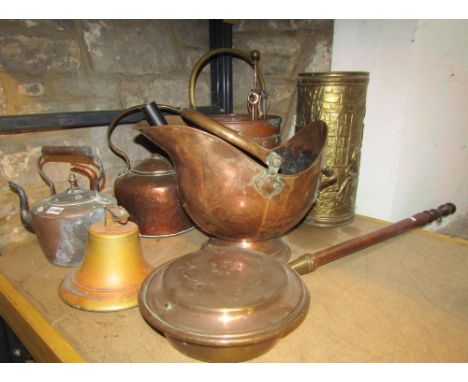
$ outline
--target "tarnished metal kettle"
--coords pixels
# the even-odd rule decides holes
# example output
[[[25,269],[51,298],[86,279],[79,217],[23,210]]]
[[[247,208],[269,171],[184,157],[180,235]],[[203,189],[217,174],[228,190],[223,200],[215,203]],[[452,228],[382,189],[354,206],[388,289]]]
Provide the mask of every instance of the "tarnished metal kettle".
[[[126,171],[119,175],[114,184],[114,193],[119,205],[125,208],[130,213],[130,220],[137,224],[141,236],[161,237],[179,234],[192,229],[194,225],[181,206],[178,194],[175,170],[169,160],[160,155],[153,154],[151,158],[146,159],[133,166],[126,154],[112,143],[111,137],[114,130],[122,119],[132,113],[142,112],[150,125],[163,125],[167,124],[157,105],[153,102],[149,104],[136,106],[125,110],[113,120],[108,129],[107,136],[109,146],[113,152],[124,160],[127,167]]]
[[[11,190],[19,195],[21,220],[26,229],[36,234],[38,240],[42,250],[50,262],[59,266],[77,266],[82,259],[86,243],[88,227],[97,220],[102,220],[104,216],[104,206],[110,203],[115,203],[115,199],[109,195],[98,191],[99,185],[103,179],[104,173],[102,162],[94,155],[89,147],[74,146],[42,147],[42,154],[37,163],[38,170],[41,176],[51,189],[51,196],[38,203],[30,209],[27,196],[23,188],[13,182],[8,182]],[[91,180],[92,190],[83,190],[78,186],[76,177],[72,172],[69,177],[70,187],[65,191],[57,194],[53,182],[45,174],[42,169],[43,165],[48,162],[67,162],[75,165],[79,172],[93,173]],[[89,168],[80,164],[97,166],[99,170],[98,176]]]

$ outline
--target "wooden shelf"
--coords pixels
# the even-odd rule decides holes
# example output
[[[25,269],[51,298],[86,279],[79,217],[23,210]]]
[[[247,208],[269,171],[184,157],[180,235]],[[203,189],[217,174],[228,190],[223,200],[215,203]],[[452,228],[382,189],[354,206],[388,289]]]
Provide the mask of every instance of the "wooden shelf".
[[[468,241],[421,230],[415,230],[327,265],[303,277],[311,293],[311,306],[305,321],[293,332],[279,341],[272,350],[253,361],[258,362],[464,362],[468,361],[468,248]],[[3,248],[0,258],[0,313],[38,362],[189,362],[194,361],[174,349],[163,336],[151,328],[141,316],[137,307],[119,312],[105,313],[92,313],[71,308],[60,300],[57,291],[59,283],[72,269],[56,267],[47,262],[38,245],[35,236],[30,234],[20,243],[12,243]],[[303,224],[284,237],[292,250],[293,258],[307,252],[312,252],[381,227],[384,222],[358,216],[353,224],[342,228],[322,229]],[[145,258],[153,267],[197,249],[207,238],[199,232],[194,230],[180,236],[157,239],[141,238],[141,244]]]

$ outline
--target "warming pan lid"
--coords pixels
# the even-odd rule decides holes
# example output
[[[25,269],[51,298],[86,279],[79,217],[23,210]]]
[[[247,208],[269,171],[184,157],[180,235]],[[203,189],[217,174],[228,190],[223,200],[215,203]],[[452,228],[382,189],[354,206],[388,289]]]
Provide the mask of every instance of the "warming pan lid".
[[[266,255],[248,250],[233,248],[218,248],[214,249],[203,249],[184,256],[164,265],[151,273],[143,284],[140,293],[140,309],[146,320],[155,328],[180,340],[199,344],[223,346],[246,345],[282,337],[301,323],[307,312],[310,298],[308,290],[298,274],[285,265]]]

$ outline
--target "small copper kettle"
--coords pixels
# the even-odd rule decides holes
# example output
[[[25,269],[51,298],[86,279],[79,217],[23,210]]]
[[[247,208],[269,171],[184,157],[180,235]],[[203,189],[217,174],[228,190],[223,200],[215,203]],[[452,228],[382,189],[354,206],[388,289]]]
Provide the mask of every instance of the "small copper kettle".
[[[21,220],[26,229],[36,234],[41,248],[49,261],[58,266],[77,266],[82,259],[85,247],[88,228],[94,222],[104,217],[104,206],[110,203],[115,203],[115,199],[111,196],[98,191],[99,185],[103,178],[104,174],[103,166],[100,160],[94,155],[89,147],[70,146],[62,147],[47,146],[42,148],[42,155],[38,160],[37,165],[40,175],[49,186],[51,191],[51,196],[38,203],[30,211],[28,200],[24,189],[15,183],[10,181],[8,183],[12,191],[19,195]],[[99,169],[99,174],[96,182],[91,178],[92,190],[83,190],[78,186],[76,177],[72,172],[69,177],[70,186],[66,191],[57,194],[53,183],[42,170],[43,165],[48,162],[66,162],[74,164],[81,170],[89,171],[88,167],[83,166],[79,164],[96,165]]]
[[[167,124],[157,105],[153,102],[149,104],[136,106],[128,109],[123,112],[114,119],[108,129],[107,136],[109,146],[113,152],[124,160],[127,166],[127,170],[118,176],[114,184],[114,193],[119,205],[125,208],[130,213],[130,220],[138,224],[141,236],[159,237],[175,235],[188,231],[194,227],[192,222],[183,209],[180,203],[178,194],[175,170],[169,160],[160,155],[155,154],[132,167],[131,163],[127,155],[121,150],[114,146],[110,137],[120,121],[129,114],[142,111],[150,125],[163,125]]]

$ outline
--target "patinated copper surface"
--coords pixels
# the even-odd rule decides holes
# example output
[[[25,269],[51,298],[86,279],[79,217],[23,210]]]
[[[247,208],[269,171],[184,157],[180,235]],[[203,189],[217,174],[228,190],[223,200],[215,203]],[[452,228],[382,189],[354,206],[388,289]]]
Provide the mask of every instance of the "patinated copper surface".
[[[140,294],[140,310],[148,322],[163,332],[172,344],[178,349],[189,356],[206,361],[227,362],[238,362],[257,356],[270,349],[277,340],[295,328],[305,317],[309,304],[309,293],[305,285],[295,272],[269,256],[256,252],[230,248],[196,251],[163,266],[149,276],[142,286]]]
[[[119,204],[130,212],[130,219],[138,225],[142,236],[168,236],[185,232],[193,228],[193,224],[181,206],[178,195],[175,170],[167,159],[160,157],[152,157],[144,160],[117,178],[114,184],[115,196]]]
[[[281,139],[281,126],[282,118],[278,116],[268,115],[263,119],[252,120],[251,116],[247,114],[221,114],[219,115],[212,115],[211,118],[224,125],[232,129],[248,136],[255,142],[267,148],[272,149],[280,145]]]
[[[148,275],[152,269],[144,259],[140,248],[137,225],[118,216],[112,218],[108,217],[91,225],[89,229],[87,245],[83,260],[78,269],[66,276],[59,287],[59,296],[68,304],[79,309],[91,311],[115,311],[129,308],[138,305],[138,292],[143,281]]]
[[[210,237],[208,241],[203,244],[202,248],[207,248],[228,247],[232,248],[232,247],[265,253],[273,257],[282,262],[286,263],[291,255],[291,251],[288,245],[279,237],[274,238],[262,241],[242,240],[225,240],[214,237]]]
[[[21,220],[24,226],[36,235],[42,250],[50,262],[59,266],[77,266],[81,261],[85,250],[88,227],[93,223],[104,218],[104,207],[111,203],[115,203],[115,199],[107,194],[91,190],[84,190],[78,187],[75,176],[71,174],[69,179],[70,187],[64,192],[55,194],[55,186],[43,172],[41,174],[48,184],[53,195],[34,205],[30,211],[28,201],[25,191],[18,185],[13,182],[9,182],[10,189],[18,194],[20,199]],[[89,164],[99,161],[91,153],[90,148],[71,147],[43,147],[43,154],[38,160],[38,167],[41,172],[43,164],[47,162],[69,162],[77,166],[77,162]],[[96,188],[103,176],[102,170],[96,177]],[[99,167],[102,169],[102,163]]]
[[[310,300],[309,293],[299,274],[310,273],[320,266],[398,235],[411,229],[425,225],[455,212],[456,208],[451,202],[437,208],[419,213],[376,231],[347,241],[314,254],[306,254],[287,265],[261,253],[235,248],[206,249],[194,252],[163,265],[150,274],[143,284],[139,295],[140,311],[150,325],[162,332],[174,347],[192,358],[213,362],[238,362],[254,358],[269,350],[280,339],[299,325],[307,313]]]
[[[193,111],[183,110],[182,115],[193,122],[201,124],[217,136],[195,128],[189,128],[183,125],[143,126],[138,129],[169,154],[176,168],[179,193],[185,209],[198,227],[209,235],[222,240],[244,242],[259,242],[277,238],[296,225],[307,213],[316,197],[318,191],[322,162],[322,152],[326,139],[326,126],[321,122],[316,122],[303,129],[286,143],[280,146],[273,151],[257,144],[251,140],[223,126],[209,118]],[[247,151],[249,156],[237,146]],[[255,161],[251,156],[262,162]]]
[[[144,160],[133,166],[125,152],[115,146],[112,142],[111,137],[120,120],[127,115],[135,111],[144,110],[145,106],[139,105],[128,109],[115,118],[109,127],[107,133],[108,144],[112,151],[123,159],[127,166],[127,170],[116,179],[114,185],[114,193],[119,205],[123,206],[130,214],[130,220],[134,222],[139,226],[140,234],[144,236],[162,237],[179,234],[192,229],[194,225],[181,206],[177,190],[175,171],[171,163],[161,155],[154,155],[150,158]]]
[[[195,100],[195,94],[196,80],[200,71],[207,62],[214,57],[221,55],[231,55],[242,59],[252,66],[253,70],[253,79],[252,88],[246,98],[246,105],[248,114],[232,114],[216,115],[210,116],[215,120],[232,129],[250,137],[254,141],[259,144],[268,148],[273,148],[279,145],[281,141],[281,117],[267,114],[270,103],[270,98],[268,93],[265,89],[264,78],[259,66],[260,52],[256,50],[252,51],[250,54],[236,49],[228,48],[218,48],[210,51],[203,55],[195,64],[192,71],[189,83],[189,101],[191,109],[196,109]]]

